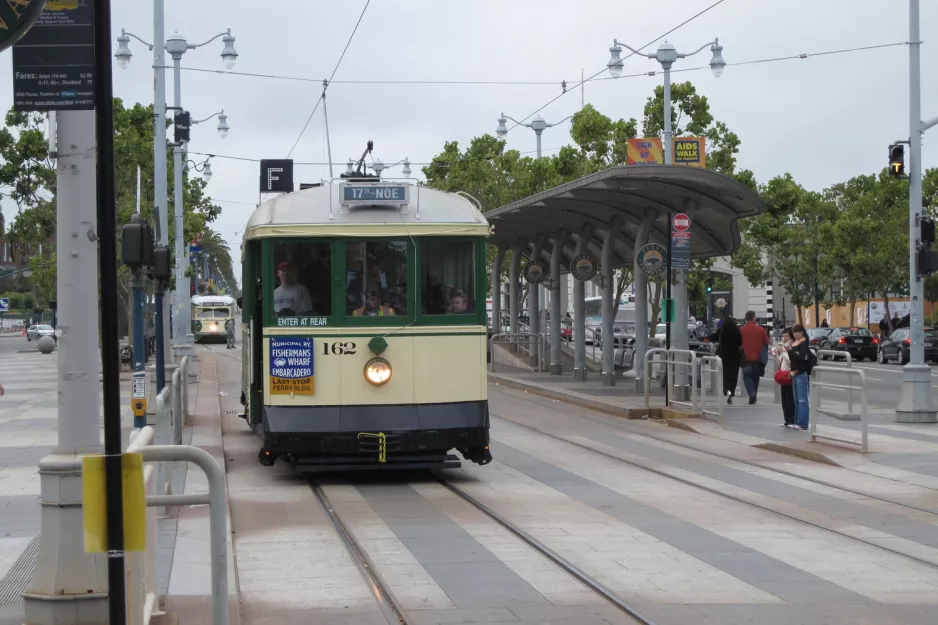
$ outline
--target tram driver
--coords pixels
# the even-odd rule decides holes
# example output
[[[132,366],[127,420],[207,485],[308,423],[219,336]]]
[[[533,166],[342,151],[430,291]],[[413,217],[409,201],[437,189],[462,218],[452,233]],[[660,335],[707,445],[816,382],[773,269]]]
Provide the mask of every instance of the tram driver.
[[[278,264],[277,273],[281,283],[274,291],[274,311],[276,315],[289,316],[314,314],[311,295],[308,289],[303,285],[297,282],[295,276],[293,268],[287,260]]]
[[[470,309],[467,296],[463,290],[458,288],[451,288],[449,291],[449,304],[446,310],[447,314],[464,314],[473,312]]]
[[[379,293],[372,289],[367,291],[364,306],[355,310],[352,316],[394,316],[395,312],[392,308],[380,304]]]

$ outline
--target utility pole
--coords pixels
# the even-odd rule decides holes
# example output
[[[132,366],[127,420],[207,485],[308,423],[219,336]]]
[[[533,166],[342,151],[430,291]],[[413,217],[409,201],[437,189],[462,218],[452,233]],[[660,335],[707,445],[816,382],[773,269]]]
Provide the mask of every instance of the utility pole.
[[[57,443],[53,451],[39,461],[42,507],[40,548],[36,566],[24,596],[25,622],[31,624],[77,624],[79,614],[83,623],[108,623],[107,558],[102,554],[87,554],[84,548],[81,467],[74,462],[78,455],[100,453],[100,422],[98,336],[98,260],[95,177],[95,116],[93,111],[62,111],[58,113],[56,220],[58,239],[57,272],[58,330],[58,386]]]
[[[167,178],[166,77],[165,10],[163,0],[153,0],[154,26],[153,58],[154,76],[154,198],[155,202],[158,246],[168,246]],[[163,324],[157,335],[157,350],[163,350],[162,362],[172,362],[172,354],[170,350],[170,331],[169,320],[170,302],[161,294],[156,296],[157,322]],[[165,368],[159,365],[158,357],[156,370],[157,386],[157,393],[165,387]]]
[[[917,265],[922,215],[922,136],[927,129],[938,124],[938,117],[924,122],[921,117],[921,53],[919,0],[909,0],[910,34],[909,42],[910,60],[910,138],[909,188],[910,198],[909,218],[910,326],[910,362],[903,367],[902,390],[895,418],[896,422],[927,423],[938,423],[938,418],[932,390],[931,369],[924,361],[924,284]]]

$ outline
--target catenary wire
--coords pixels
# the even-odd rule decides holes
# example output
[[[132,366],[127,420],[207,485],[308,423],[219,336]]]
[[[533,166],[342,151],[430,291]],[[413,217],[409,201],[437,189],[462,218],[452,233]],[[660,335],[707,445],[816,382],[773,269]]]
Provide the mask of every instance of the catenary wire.
[[[364,16],[370,4],[371,0],[367,0],[353,30],[349,37],[340,57],[333,70],[327,82],[324,82],[323,90],[307,120],[287,156],[289,158],[293,153],[319,107],[325,97],[326,89],[338,70]]]

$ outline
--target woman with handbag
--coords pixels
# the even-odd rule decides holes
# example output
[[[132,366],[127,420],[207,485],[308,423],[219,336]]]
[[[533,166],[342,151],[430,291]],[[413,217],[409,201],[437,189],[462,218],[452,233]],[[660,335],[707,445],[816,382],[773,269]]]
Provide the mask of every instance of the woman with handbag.
[[[782,427],[795,428],[795,401],[792,382],[790,359],[788,351],[794,340],[794,335],[791,329],[787,329],[784,335],[784,343],[778,347],[775,354],[777,365],[774,377],[775,381],[780,387],[781,400],[784,420]]]

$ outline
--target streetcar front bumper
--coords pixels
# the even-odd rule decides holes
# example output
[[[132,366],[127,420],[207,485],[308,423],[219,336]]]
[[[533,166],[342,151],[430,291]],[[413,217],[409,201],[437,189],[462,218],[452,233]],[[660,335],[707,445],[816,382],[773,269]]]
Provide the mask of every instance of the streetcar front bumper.
[[[309,406],[264,406],[257,432],[263,440],[260,458],[263,464],[281,456],[303,471],[319,470],[382,469],[390,468],[459,467],[458,459],[447,452],[456,448],[467,460],[486,465],[491,459],[489,448],[489,417],[487,401],[421,405]]]

